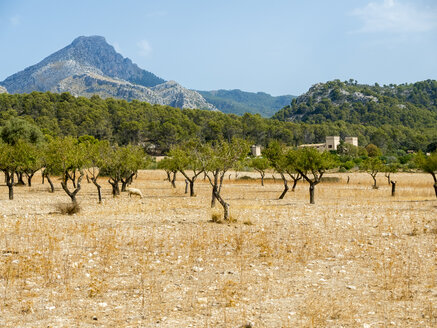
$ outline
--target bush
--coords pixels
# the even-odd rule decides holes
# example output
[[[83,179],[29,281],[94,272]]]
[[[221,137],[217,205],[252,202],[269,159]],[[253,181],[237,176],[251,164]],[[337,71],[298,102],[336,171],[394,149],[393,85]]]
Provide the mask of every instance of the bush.
[[[249,176],[242,176],[237,179],[241,180],[255,180],[255,179]]]
[[[80,212],[80,207],[78,203],[61,203],[57,205],[57,208],[61,214],[63,214],[72,215]]]

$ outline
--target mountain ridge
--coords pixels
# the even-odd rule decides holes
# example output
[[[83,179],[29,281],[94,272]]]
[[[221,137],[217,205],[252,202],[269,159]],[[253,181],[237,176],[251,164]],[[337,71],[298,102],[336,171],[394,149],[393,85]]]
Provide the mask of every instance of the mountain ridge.
[[[79,36],[69,45],[48,56],[38,63],[29,67],[6,78],[0,85],[7,89],[8,93],[29,93],[33,91],[69,92],[73,95],[91,97],[94,93],[104,98],[114,98],[130,100],[136,99],[154,104],[168,105],[183,108],[195,108],[213,110],[218,110],[210,104],[199,94],[194,91],[185,88],[175,82],[170,83],[145,70],[141,69],[129,59],[116,52],[113,46],[109,45],[103,36]],[[157,89],[153,88],[162,85]]]

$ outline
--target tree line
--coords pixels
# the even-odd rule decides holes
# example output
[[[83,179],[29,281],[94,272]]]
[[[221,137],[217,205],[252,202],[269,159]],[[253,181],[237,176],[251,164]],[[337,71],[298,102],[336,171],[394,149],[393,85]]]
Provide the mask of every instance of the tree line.
[[[172,147],[190,139],[198,139],[203,143],[212,142],[222,139],[229,142],[234,138],[246,139],[265,147],[275,139],[288,146],[297,146],[301,144],[324,142],[326,136],[339,135],[342,139],[347,136],[357,136],[360,145],[375,144],[386,154],[405,155],[407,150],[425,151],[437,141],[437,131],[433,120],[418,120],[416,125],[401,124],[396,121],[376,125],[347,122],[343,120],[334,121],[330,120],[324,121],[292,122],[263,118],[259,115],[245,114],[241,116],[211,111],[173,108],[168,106],[152,105],[144,102],[110,99],[102,99],[96,95],[90,98],[74,97],[68,93],[57,94],[48,92],[33,92],[29,94],[0,94],[0,126],[4,126],[9,119],[20,118],[39,127],[43,134],[58,137],[71,136],[75,138],[88,135],[100,140],[108,140],[111,144],[128,145],[141,145],[149,154],[166,154]]]
[[[273,170],[281,176],[285,188],[278,199],[283,199],[289,189],[288,182],[293,181],[292,192],[299,180],[305,180],[309,186],[309,197],[311,205],[315,203],[315,189],[327,171],[334,169],[346,171],[356,168],[369,173],[374,181],[373,188],[377,189],[376,175],[383,171],[392,187],[392,193],[394,197],[396,184],[391,175],[403,168],[408,169],[419,168],[432,175],[437,198],[437,152],[427,155],[422,154],[395,157],[384,156],[376,145],[370,144],[365,147],[358,147],[341,142],[336,152],[320,152],[314,148],[307,147],[303,148],[290,147],[277,140],[271,141],[263,151],[261,157],[250,157],[249,152],[251,143],[246,139],[234,137],[229,141],[222,138],[207,142],[194,138],[171,146],[167,157],[157,164],[157,168],[165,170],[169,180],[175,188],[176,173],[182,174],[190,191],[190,196],[195,196],[195,181],[202,173],[211,186],[211,208],[218,202],[223,208],[225,221],[229,219],[229,204],[223,197],[221,192],[225,176],[229,170],[243,170],[252,169],[260,173],[262,186],[267,170]],[[41,170],[43,180],[47,180],[50,186],[50,192],[54,192],[53,176],[59,177],[62,189],[70,198],[73,205],[77,206],[77,197],[84,177],[95,185],[99,203],[103,202],[99,177],[105,177],[112,188],[112,195],[116,197],[123,191],[132,183],[139,170],[149,168],[153,161],[152,157],[146,153],[143,146],[130,144],[126,145],[111,144],[108,140],[99,140],[92,136],[85,135],[77,138],[71,136],[59,137],[44,135],[37,126],[19,118],[11,118],[0,131],[0,169],[4,174],[10,200],[14,199],[14,186],[18,184],[24,185],[26,177],[28,186],[32,185],[32,178],[37,171]]]

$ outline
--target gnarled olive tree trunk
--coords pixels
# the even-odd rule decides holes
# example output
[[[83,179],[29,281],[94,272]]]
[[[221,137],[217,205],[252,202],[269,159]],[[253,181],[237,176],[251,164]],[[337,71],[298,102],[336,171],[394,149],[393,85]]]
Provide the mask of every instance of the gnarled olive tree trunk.
[[[14,171],[4,170],[5,178],[7,186],[8,186],[9,200],[13,200],[14,196],[14,189],[13,191],[14,183],[14,176],[15,172]]]
[[[81,187],[81,182],[84,175],[85,174],[81,171],[80,170],[80,175],[76,182],[73,184],[74,191],[70,191],[67,184],[68,178],[65,174],[65,176],[64,180],[61,183],[61,185],[63,189],[71,199],[71,200],[73,204],[77,204],[76,194],[80,191]],[[75,177],[75,172],[74,175]]]
[[[283,199],[288,191],[289,190],[288,183],[288,182],[284,174],[282,173],[280,173],[282,179],[284,184],[284,189],[280,196],[279,195],[279,199]]]

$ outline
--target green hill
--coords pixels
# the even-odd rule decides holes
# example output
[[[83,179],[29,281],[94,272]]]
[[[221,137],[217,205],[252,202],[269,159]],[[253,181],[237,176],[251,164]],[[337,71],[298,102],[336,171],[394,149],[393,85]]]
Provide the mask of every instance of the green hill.
[[[306,93],[293,100],[291,104],[278,111],[272,118],[285,121],[312,123],[318,123],[344,121],[348,123],[379,127],[386,125],[396,125],[414,128],[437,128],[437,80],[428,80],[411,84],[380,86],[376,84],[372,86],[360,84],[353,80],[342,82],[338,80],[316,84]]]
[[[259,114],[264,117],[270,117],[274,114],[281,108],[291,103],[291,100],[296,96],[287,95],[275,97],[263,92],[254,93],[241,91],[241,90],[236,89],[234,90],[199,91],[198,91],[205,99],[208,102],[212,104],[221,111],[225,113],[231,113],[239,115],[243,115],[245,113]]]

